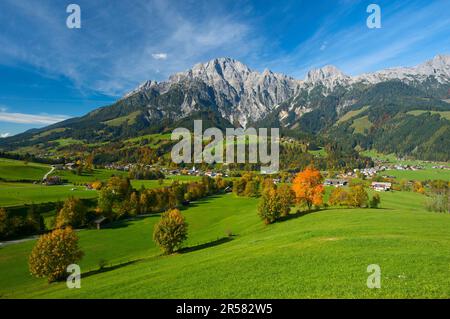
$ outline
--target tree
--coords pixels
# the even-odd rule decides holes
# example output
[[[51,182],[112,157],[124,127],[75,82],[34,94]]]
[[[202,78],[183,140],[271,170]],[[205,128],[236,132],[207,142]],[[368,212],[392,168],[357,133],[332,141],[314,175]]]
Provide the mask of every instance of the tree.
[[[370,208],[378,208],[381,201],[380,195],[378,194],[374,194],[372,197],[372,198],[369,203]]]
[[[332,190],[329,200],[330,205],[335,206],[343,206],[348,205],[349,201],[349,195],[347,191],[343,188],[342,187],[338,187]]]
[[[0,238],[5,238],[9,236],[10,234],[11,229],[9,223],[8,213],[4,208],[0,208]]]
[[[80,199],[72,197],[69,197],[64,203],[63,207],[59,212],[56,218],[56,227],[59,228],[66,226],[79,227],[84,225],[86,221],[86,209]]]
[[[130,207],[130,215],[135,216],[139,214],[140,214],[140,203],[139,198],[136,192],[133,192],[130,197],[129,203]]]
[[[29,257],[29,269],[32,275],[39,277],[47,277],[49,283],[55,281],[63,279],[66,273],[66,268],[71,264],[77,263],[82,257],[83,253],[78,246],[78,237],[71,227],[68,227],[64,229],[57,229],[50,233],[40,236]]]
[[[369,198],[368,194],[362,185],[356,185],[350,187],[349,198],[349,206],[354,207],[367,207],[368,205]]]
[[[25,222],[30,233],[34,233],[39,232],[45,229],[45,225],[43,217],[41,216],[37,210],[35,205],[33,203],[28,210],[27,213],[26,220]]]
[[[262,194],[261,201],[258,207],[258,214],[266,225],[270,224],[276,221],[280,217],[281,213],[281,206],[277,196],[277,191],[274,185],[271,187],[267,187],[263,190]]]
[[[162,215],[161,219],[155,226],[153,236],[154,240],[166,254],[172,254],[176,249],[180,247],[183,241],[187,239],[187,224],[184,217],[178,209],[172,209],[167,211]]]
[[[277,188],[277,199],[279,203],[280,207],[280,212],[281,216],[288,216],[295,197],[295,195],[291,188],[287,185],[283,184]]]
[[[319,171],[313,167],[309,166],[303,171],[298,173],[294,179],[293,183],[292,188],[296,196],[297,203],[306,204],[309,210],[311,210],[312,205],[319,206],[323,203],[323,198],[324,188],[322,182],[323,182],[323,178]]]

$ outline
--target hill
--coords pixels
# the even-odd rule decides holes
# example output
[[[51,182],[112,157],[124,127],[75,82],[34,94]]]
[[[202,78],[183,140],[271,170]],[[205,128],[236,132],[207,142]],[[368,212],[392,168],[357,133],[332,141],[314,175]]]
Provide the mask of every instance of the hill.
[[[445,252],[450,244],[450,215],[425,212],[423,208],[424,195],[407,192],[382,193],[382,207],[378,209],[359,209],[331,208],[305,215],[293,215],[290,219],[265,227],[258,218],[256,212],[257,200],[227,195],[208,198],[183,211],[189,225],[189,237],[184,251],[172,256],[162,256],[151,239],[151,233],[158,216],[119,222],[110,228],[101,230],[83,230],[78,233],[85,256],[81,263],[83,288],[70,290],[62,283],[48,285],[45,280],[32,278],[28,272],[26,261],[33,245],[31,241],[0,248],[0,297],[7,298],[255,298],[450,298],[450,279],[448,269],[450,258]],[[371,264],[379,264],[382,270],[382,289],[368,289],[366,285],[367,276],[366,267]],[[107,265],[103,270],[99,270],[99,260],[105,260]],[[229,238],[225,233],[230,231],[235,235]]]

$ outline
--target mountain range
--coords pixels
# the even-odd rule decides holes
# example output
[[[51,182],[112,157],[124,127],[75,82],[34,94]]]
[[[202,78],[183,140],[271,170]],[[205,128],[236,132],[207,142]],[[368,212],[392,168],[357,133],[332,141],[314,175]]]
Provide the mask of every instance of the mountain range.
[[[146,134],[165,132],[180,126],[190,126],[194,118],[203,118],[207,126],[230,127],[280,127],[285,135],[319,137],[343,143],[355,149],[376,149],[381,152],[427,159],[449,161],[450,155],[450,56],[440,55],[415,67],[399,67],[350,77],[332,65],[309,71],[305,79],[301,80],[267,70],[257,72],[240,62],[230,58],[220,58],[195,65],[192,69],[172,75],[167,81],[159,82],[148,80],[113,104],[97,109],[81,117],[67,120],[44,128],[30,130],[21,134],[0,140],[0,150],[7,151],[44,150],[51,142],[70,139],[90,143],[117,141]]]

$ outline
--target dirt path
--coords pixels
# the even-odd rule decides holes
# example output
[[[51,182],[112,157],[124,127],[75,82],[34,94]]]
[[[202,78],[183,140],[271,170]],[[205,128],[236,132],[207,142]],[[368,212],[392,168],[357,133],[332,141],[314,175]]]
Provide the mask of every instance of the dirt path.
[[[43,180],[46,180],[48,176],[52,173],[53,173],[54,169],[55,171],[55,166],[52,166],[50,171],[48,172],[44,175]]]

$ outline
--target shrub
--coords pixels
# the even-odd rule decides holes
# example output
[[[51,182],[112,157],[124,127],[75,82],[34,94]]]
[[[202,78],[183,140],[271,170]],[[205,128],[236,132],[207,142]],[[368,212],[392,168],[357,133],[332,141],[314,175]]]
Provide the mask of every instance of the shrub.
[[[445,213],[449,213],[450,211],[450,198],[449,194],[433,194],[427,201],[426,206],[427,210],[435,212]]]
[[[47,277],[49,283],[51,282],[63,279],[66,273],[66,269],[69,265],[77,262],[82,258],[83,254],[78,245],[78,238],[75,232],[69,227],[62,229],[57,229],[50,233],[41,236],[34,247],[29,258],[29,269],[32,275],[39,277]]]
[[[376,194],[372,196],[372,198],[369,203],[370,208],[378,208],[381,201],[380,196],[379,194]]]
[[[167,210],[162,216],[161,219],[155,226],[153,236],[154,240],[166,254],[171,254],[177,249],[181,246],[182,242],[187,239],[187,224],[184,217],[178,209]]]

